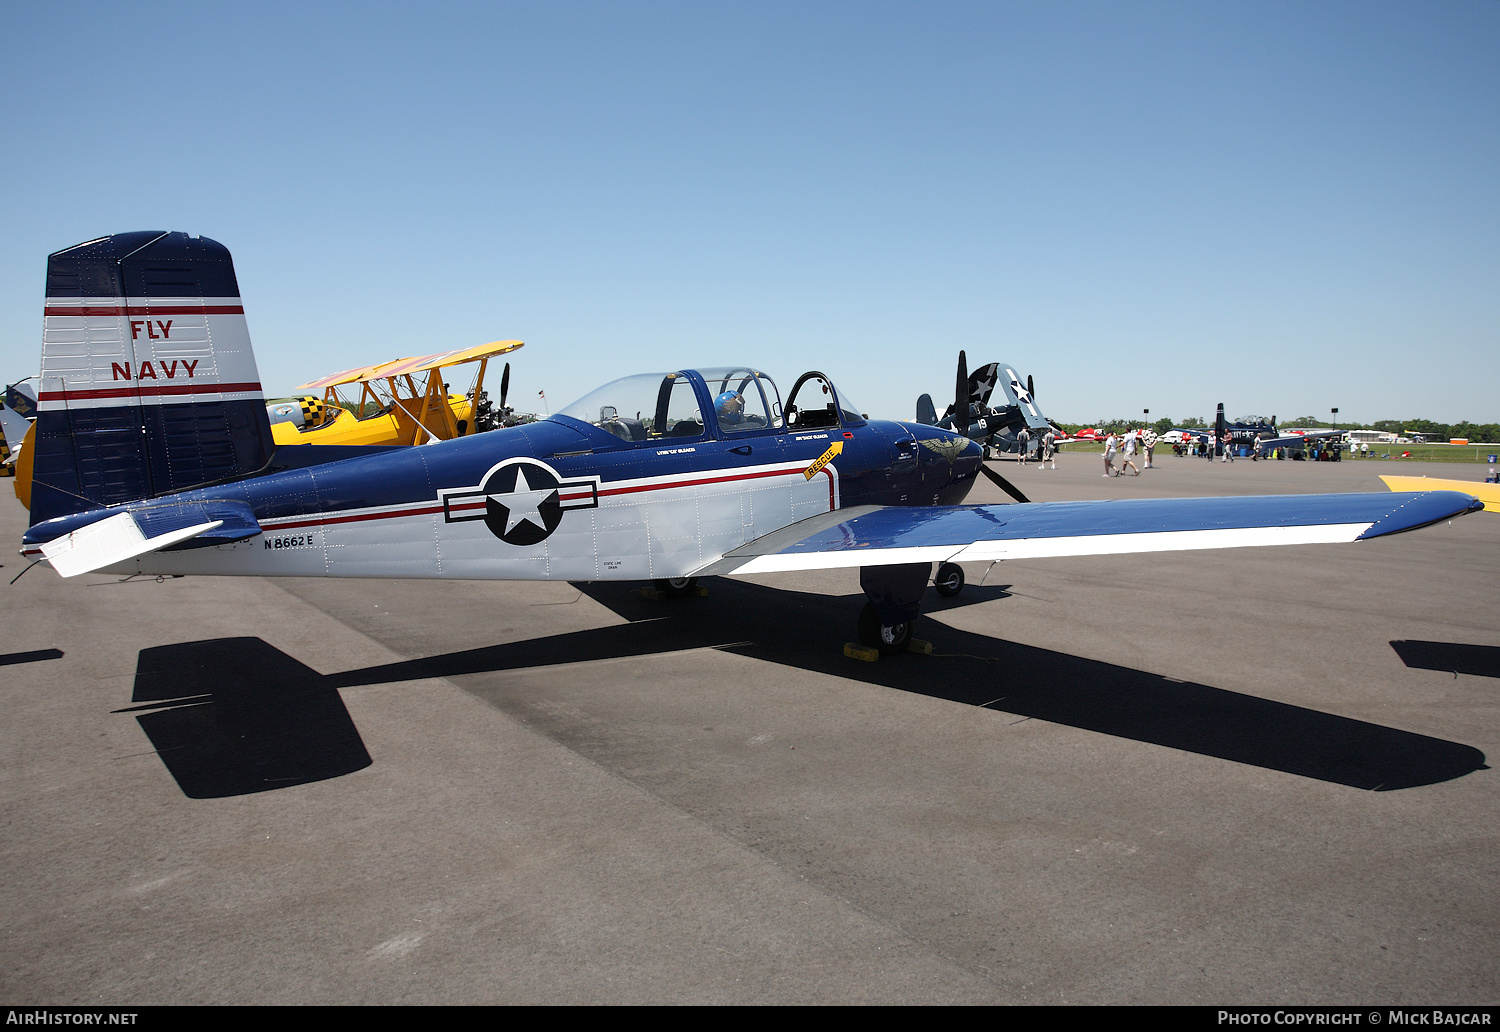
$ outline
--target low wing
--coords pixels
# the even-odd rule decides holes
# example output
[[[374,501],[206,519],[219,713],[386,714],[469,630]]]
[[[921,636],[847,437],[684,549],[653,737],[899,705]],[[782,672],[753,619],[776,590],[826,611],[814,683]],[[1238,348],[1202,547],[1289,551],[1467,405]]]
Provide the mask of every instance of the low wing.
[[[203,547],[232,543],[262,532],[247,503],[227,500],[205,503],[179,503],[124,509],[99,519],[101,510],[38,524],[26,533],[22,552],[26,555],[42,554],[62,577],[70,577],[104,568],[140,555],[172,548]]]
[[[1174,499],[1143,499],[935,507],[860,507],[823,514],[748,543],[695,572],[699,575],[745,574],[942,561],[955,562],[1352,541],[1410,530],[1481,509],[1483,504],[1467,494],[1443,490],[1408,494],[1347,494]]]
[[[1255,442],[1258,446],[1273,447],[1295,444],[1299,442],[1304,442],[1342,437],[1345,431],[1329,430],[1331,431],[1311,432],[1303,434],[1285,434],[1272,438],[1265,438],[1259,439]]]

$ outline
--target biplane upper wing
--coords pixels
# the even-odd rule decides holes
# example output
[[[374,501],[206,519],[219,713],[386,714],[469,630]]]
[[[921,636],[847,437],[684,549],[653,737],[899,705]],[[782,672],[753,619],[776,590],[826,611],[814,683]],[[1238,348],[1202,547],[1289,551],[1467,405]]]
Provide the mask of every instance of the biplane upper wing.
[[[749,542],[699,570],[697,575],[724,575],[931,562],[957,562],[1354,541],[1403,532],[1483,509],[1483,504],[1469,495],[1448,490],[1401,494],[1380,493],[1172,499],[1140,499],[935,507],[860,507],[827,513]]]
[[[298,386],[295,390],[322,390],[329,387],[338,386],[361,381],[373,370],[379,368],[377,364],[355,368],[337,373],[331,374]]]
[[[326,376],[299,386],[296,390],[319,390],[334,386],[385,379],[389,377],[408,375],[448,366],[452,366],[509,353],[525,345],[518,340],[503,340],[424,356],[403,358],[355,368]]]
[[[357,379],[366,381],[413,374],[438,368],[462,364],[511,352],[522,347],[524,342],[516,340],[505,340],[426,356],[399,359],[364,370]]]

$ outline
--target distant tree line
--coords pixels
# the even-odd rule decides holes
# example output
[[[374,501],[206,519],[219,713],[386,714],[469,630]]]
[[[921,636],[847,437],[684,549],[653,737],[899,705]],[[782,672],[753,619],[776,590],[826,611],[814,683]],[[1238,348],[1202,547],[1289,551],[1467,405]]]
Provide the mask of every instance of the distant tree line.
[[[1392,420],[1379,420],[1372,423],[1331,423],[1308,415],[1281,422],[1277,425],[1283,429],[1330,427],[1344,430],[1359,429],[1371,429],[1406,436],[1419,433],[1430,440],[1445,441],[1455,438],[1465,438],[1477,442],[1500,442],[1500,423],[1477,424],[1466,421],[1453,424],[1445,424],[1422,419]],[[1058,423],[1061,428],[1072,434],[1085,427],[1095,427],[1102,431],[1120,431],[1149,425],[1160,435],[1175,427],[1190,428],[1204,428],[1212,426],[1212,422],[1198,417],[1193,417],[1178,421],[1165,417],[1148,424],[1119,418],[1089,423]]]

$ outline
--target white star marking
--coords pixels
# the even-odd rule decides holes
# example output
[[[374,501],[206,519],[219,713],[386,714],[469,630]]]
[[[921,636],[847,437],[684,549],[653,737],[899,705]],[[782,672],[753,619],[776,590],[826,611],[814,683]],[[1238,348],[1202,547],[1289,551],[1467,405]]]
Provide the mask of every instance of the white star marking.
[[[521,522],[530,522],[539,529],[545,531],[545,523],[539,512],[539,506],[558,490],[554,487],[543,490],[533,490],[525,476],[524,469],[518,469],[515,489],[511,492],[491,496],[507,507],[508,515],[504,533],[508,534]]]

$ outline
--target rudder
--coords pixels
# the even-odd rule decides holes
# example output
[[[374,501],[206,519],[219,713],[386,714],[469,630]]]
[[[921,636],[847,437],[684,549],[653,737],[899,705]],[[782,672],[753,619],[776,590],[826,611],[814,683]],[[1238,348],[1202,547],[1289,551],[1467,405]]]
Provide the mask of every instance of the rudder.
[[[80,244],[49,255],[31,513],[32,523],[92,508],[161,495],[251,474],[266,466],[274,446],[230,252],[214,240],[180,233],[139,232],[113,235]]]

